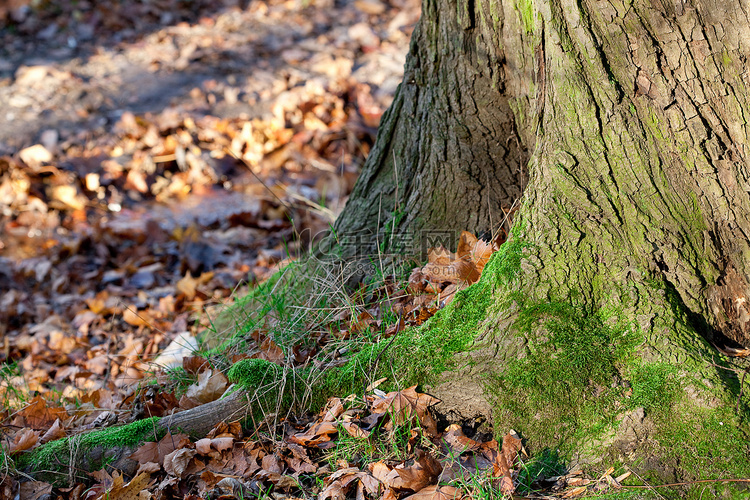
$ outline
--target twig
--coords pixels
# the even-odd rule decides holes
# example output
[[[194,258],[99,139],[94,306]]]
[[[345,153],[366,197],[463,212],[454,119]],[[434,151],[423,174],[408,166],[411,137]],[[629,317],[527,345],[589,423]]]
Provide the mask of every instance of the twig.
[[[742,397],[744,388],[744,384],[745,378],[748,373],[749,368],[745,368],[744,372],[740,381],[740,389],[737,400],[736,404],[735,413],[739,413],[739,407]]]
[[[369,370],[371,370],[376,367],[378,362],[381,357],[385,352],[392,344],[395,340],[402,327],[403,315],[403,307],[399,314],[398,324],[397,322],[396,330],[388,343],[380,352],[375,359],[370,365]],[[363,397],[366,391],[367,385],[363,386]],[[367,384],[367,380],[365,380],[364,384]]]
[[[659,488],[681,486],[696,484],[715,483],[725,483],[729,482],[750,483],[750,478],[744,478],[740,479],[709,479],[690,481],[656,485],[621,485],[622,488],[647,489],[645,488]]]
[[[225,151],[229,153],[236,160],[242,162],[248,169],[253,176],[278,200],[280,204],[286,208],[291,215],[292,208],[286,203],[264,182],[253,170],[246,160],[230,149],[225,147]]]

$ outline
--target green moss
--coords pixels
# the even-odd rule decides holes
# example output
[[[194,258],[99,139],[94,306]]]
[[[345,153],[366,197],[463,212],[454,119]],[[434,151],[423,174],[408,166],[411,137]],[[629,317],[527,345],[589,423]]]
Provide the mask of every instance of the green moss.
[[[533,33],[534,29],[534,5],[533,0],[518,0],[517,6],[521,19],[524,28],[527,34]]]
[[[227,377],[229,381],[236,384],[246,390],[250,391],[265,387],[276,383],[281,379],[283,368],[276,364],[266,360],[258,359],[244,359],[234,364],[227,373]]]
[[[272,413],[282,414],[288,411],[299,411],[304,389],[311,383],[307,382],[313,370],[308,368],[288,369],[272,362],[260,359],[245,359],[233,364],[227,374],[227,378],[239,388],[247,392],[250,399],[250,411],[248,417],[244,423],[250,426]],[[322,405],[330,393],[323,398],[315,401],[317,405]]]
[[[557,451],[546,449],[532,457],[529,461],[525,462],[521,467],[518,474],[518,489],[520,494],[531,493],[534,489],[534,485],[537,481],[544,480],[550,477],[566,474],[567,468]]]
[[[17,467],[31,473],[40,480],[44,480],[56,484],[65,484],[69,478],[71,461],[77,456],[84,456],[86,463],[85,470],[94,471],[107,466],[110,462],[116,458],[112,453],[135,447],[145,441],[156,441],[162,437],[166,432],[157,425],[159,418],[154,417],[135,422],[124,426],[107,428],[102,430],[52,441],[18,457],[16,461]]]
[[[614,424],[618,407],[617,402],[624,390],[619,383],[619,373],[632,354],[640,338],[631,324],[614,321],[614,316],[604,316],[601,311],[593,312],[572,304],[559,302],[524,305],[515,326],[519,334],[525,336],[529,341],[524,357],[510,362],[489,384],[490,391],[496,398],[500,421],[504,427],[522,429],[531,440],[530,445],[536,452],[548,447],[567,453],[574,450],[584,438],[589,439],[600,435]]]
[[[523,224],[517,224],[513,237],[494,253],[483,272],[480,281],[457,293],[453,301],[420,327],[407,328],[394,339],[386,339],[378,343],[365,345],[343,366],[329,371],[325,377],[321,393],[336,394],[347,394],[361,391],[366,381],[382,376],[391,378],[394,373],[399,374],[397,384],[404,386],[435,383],[440,374],[454,367],[456,363],[456,354],[470,350],[488,315],[488,309],[496,300],[494,293],[502,283],[512,283],[518,276],[524,251],[531,246],[519,236]],[[374,366],[377,359],[379,366]]]
[[[627,403],[630,408],[642,407],[647,411],[668,411],[677,398],[679,386],[676,378],[677,370],[675,366],[665,363],[651,363],[635,362],[630,368],[628,377],[632,390],[632,395]]]
[[[656,426],[655,435],[660,447],[641,458],[646,462],[654,456],[660,457],[660,464],[651,470],[643,468],[641,476],[646,483],[659,484],[664,482],[663,470],[669,470],[678,478],[686,477],[703,479],[716,478],[746,478],[750,476],[750,442],[747,435],[732,408],[722,407],[715,408],[701,407],[687,397],[683,397],[667,412],[653,412],[652,417]],[[692,499],[709,498],[748,498],[747,484],[737,483],[690,484],[680,489],[663,492],[667,498],[688,498]]]

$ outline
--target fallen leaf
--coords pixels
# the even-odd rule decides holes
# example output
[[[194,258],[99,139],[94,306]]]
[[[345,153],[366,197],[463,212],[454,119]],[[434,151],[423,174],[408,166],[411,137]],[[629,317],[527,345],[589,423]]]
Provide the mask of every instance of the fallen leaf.
[[[10,454],[15,454],[32,448],[38,441],[39,437],[39,433],[31,429],[26,428],[17,433],[7,449]]]
[[[46,496],[51,496],[52,489],[52,485],[48,483],[40,481],[35,481],[27,481],[20,484],[19,498],[25,500],[37,500]]]
[[[332,436],[338,432],[338,426],[333,422],[328,422],[324,421],[313,425],[306,432],[295,434],[289,438],[289,442],[305,446],[317,446],[323,443],[329,442],[332,438]]]
[[[163,465],[165,456],[173,452],[190,444],[190,438],[185,434],[178,434],[174,435],[167,433],[162,439],[157,442],[147,442],[138,447],[135,452],[128,456],[129,459],[137,461],[141,465],[151,462],[157,463]]]
[[[146,488],[150,479],[150,475],[144,472],[133,478],[129,483],[124,484],[123,475],[115,475],[114,482],[110,490],[105,492],[98,496],[96,500],[140,500],[140,492]]]
[[[42,444],[65,437],[66,433],[59,418],[57,418],[54,423],[45,433],[40,440],[40,444]]]
[[[184,476],[197,451],[185,448],[180,448],[165,456],[163,465],[164,469],[168,474],[181,478]]]
[[[571,490],[566,491],[563,495],[562,498],[573,498],[579,496],[583,494],[587,491],[587,487],[585,486],[581,486],[575,488]]]
[[[19,152],[19,158],[28,166],[35,170],[39,168],[42,164],[52,162],[53,156],[51,152],[41,144],[37,144],[26,148]]]
[[[447,485],[443,486],[436,485],[432,485],[424,488],[415,493],[404,498],[403,500],[456,500],[465,498],[462,489]]]
[[[360,438],[364,438],[366,439],[370,437],[371,432],[363,429],[357,425],[351,422],[342,422],[340,425],[346,430],[348,434],[354,437]]]
[[[123,312],[122,317],[125,322],[132,326],[144,326],[148,323],[145,316],[143,312],[139,312],[136,308],[131,306],[124,309]]]
[[[467,451],[475,451],[479,449],[482,444],[468,437],[463,432],[460,425],[456,424],[452,424],[447,428],[443,437],[453,452],[458,455]]]
[[[416,385],[402,391],[391,392],[384,397],[373,402],[370,409],[374,413],[389,413],[393,420],[393,424],[397,426],[416,418],[429,435],[437,436],[437,424],[429,413],[428,408],[433,405],[441,401],[429,395],[416,392]]]
[[[24,418],[28,426],[34,429],[47,429],[58,419],[66,419],[68,415],[64,408],[50,408],[45,400],[41,395],[37,395],[30,401],[25,408],[18,412],[18,415]]]
[[[521,439],[515,431],[511,430],[503,439],[501,451],[494,465],[493,477],[503,477],[500,481],[500,488],[503,493],[510,495],[515,491],[514,478],[511,471],[516,460],[519,452],[522,448]]]
[[[188,387],[185,395],[189,398],[194,399],[202,403],[207,403],[215,400],[222,396],[227,387],[228,382],[225,376],[220,371],[213,374],[213,370],[206,370],[199,374],[197,382]]]
[[[184,295],[187,300],[190,301],[194,299],[196,294],[196,289],[198,285],[198,281],[191,275],[190,271],[187,271],[184,277],[178,281],[175,287],[177,292]]]

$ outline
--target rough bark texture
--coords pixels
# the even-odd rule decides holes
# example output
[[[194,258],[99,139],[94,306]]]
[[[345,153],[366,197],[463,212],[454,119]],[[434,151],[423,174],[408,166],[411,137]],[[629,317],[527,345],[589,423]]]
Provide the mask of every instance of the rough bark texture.
[[[532,180],[525,211],[539,245],[548,248],[551,257],[567,267],[566,272],[544,277],[555,287],[581,287],[593,296],[604,291],[597,283],[596,277],[612,275],[618,282],[658,276],[677,292],[684,305],[715,329],[741,344],[750,345],[746,292],[750,250],[748,236],[750,207],[745,118],[748,108],[743,69],[749,41],[748,17],[739,4],[728,2],[640,2],[591,2],[541,4],[535,26],[544,53],[543,92],[536,107],[543,110],[531,171]]]
[[[524,185],[521,167],[529,150],[528,179],[514,239],[525,242],[520,277],[495,290],[497,304],[488,310],[479,349],[436,390],[459,407],[474,399],[470,387],[487,399],[487,372],[503,374],[509,362],[531,355],[553,335],[520,335],[512,326],[525,305],[510,297],[520,288],[528,301],[572,304],[607,320],[632,320],[641,336],[638,352],[648,367],[673,367],[687,401],[679,410],[732,408],[732,400],[741,394],[739,381],[709,342],[750,346],[750,176],[747,144],[749,108],[746,65],[750,47],[750,21],[747,9],[738,2],[642,0],[465,0],[438,2],[426,0],[407,63],[406,79],[382,125],[377,146],[337,227],[340,233],[366,228],[375,231],[391,223],[379,213],[391,208],[397,183],[399,204],[406,209],[401,231],[411,228],[484,230],[490,228],[483,193],[492,193],[490,207],[509,203]],[[599,443],[620,446],[621,457],[630,457],[638,449],[647,456],[668,441],[644,430],[652,427],[669,436],[677,435],[655,406],[628,413],[625,401],[617,435]],[[747,440],[747,402],[736,402],[738,439]],[[616,362],[621,377],[641,370]],[[661,477],[679,475],[674,460]],[[495,406],[496,415],[513,418],[504,408]],[[697,422],[713,419],[700,413],[691,413]],[[552,446],[560,436],[552,436],[543,443]],[[644,432],[634,444],[625,439]],[[531,418],[544,419],[543,409]]]
[[[378,138],[362,174],[336,227],[347,257],[356,252],[373,254],[379,242],[382,249],[403,250],[415,245],[418,253],[425,238],[436,231],[449,235],[465,230],[484,232],[495,230],[502,224],[506,211],[519,199],[526,180],[525,166],[528,160],[528,150],[520,140],[505,91],[506,71],[500,33],[493,24],[478,20],[472,6],[428,0],[423,5],[424,21],[420,22],[414,32],[403,81],[398,90],[393,104],[382,120]],[[492,15],[484,4],[486,19]]]

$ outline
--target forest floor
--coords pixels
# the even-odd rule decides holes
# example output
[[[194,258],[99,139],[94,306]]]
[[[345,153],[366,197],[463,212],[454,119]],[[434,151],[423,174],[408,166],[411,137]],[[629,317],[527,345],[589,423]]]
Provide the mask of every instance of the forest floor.
[[[435,400],[410,388],[385,394],[373,384],[364,395],[334,397],[318,415],[292,415],[267,434],[244,435],[236,424],[222,425],[196,443],[177,433],[136,451],[140,472],[130,479],[100,470],[85,485],[75,480],[60,488],[13,473],[13,460],[44,443],[100,427],[187,409],[218,398],[227,388],[227,379],[194,354],[198,338],[231,302],[302,254],[327,230],[343,206],[375,138],[378,123],[400,81],[410,36],[420,13],[419,0],[281,0],[238,2],[211,0],[100,1],[72,0],[53,2],[13,0],[0,6],[0,398],[3,403],[0,498],[48,499],[315,497],[322,498],[442,498],[510,496],[521,485],[528,494],[536,487],[571,498],[620,486],[610,470],[599,478],[585,479],[576,471],[540,478],[542,464],[520,467],[525,457],[516,435],[510,431],[501,444],[468,425],[438,425],[430,409]],[[402,320],[388,323],[374,293],[371,302],[335,316],[338,338],[366,329],[393,336],[405,324],[419,324],[448,302],[456,290],[477,279],[485,262],[502,241],[482,242],[465,233],[456,256],[438,251],[402,285],[386,283],[399,305]],[[283,363],[283,350],[258,330],[255,351],[244,355]],[[182,366],[189,380],[180,387],[162,366]],[[300,364],[315,353],[293,351]],[[170,390],[153,391],[151,380]]]

